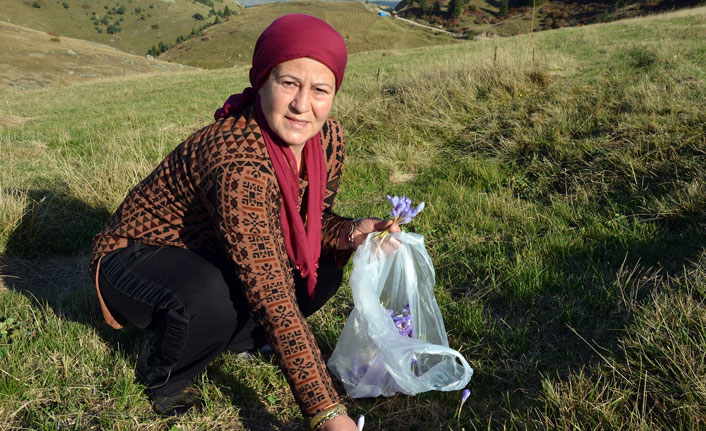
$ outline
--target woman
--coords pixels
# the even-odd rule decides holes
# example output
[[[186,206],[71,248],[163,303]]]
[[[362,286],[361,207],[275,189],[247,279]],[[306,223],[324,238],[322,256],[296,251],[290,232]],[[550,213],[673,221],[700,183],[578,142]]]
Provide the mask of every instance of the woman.
[[[311,419],[312,430],[352,430],[357,429],[341,405],[312,334],[304,318],[320,308],[335,293],[341,283],[342,269],[355,249],[370,232],[386,229],[399,232],[399,226],[374,218],[351,221],[331,212],[343,168],[343,138],[338,124],[328,116],[346,68],[347,54],[344,39],[325,22],[307,15],[287,15],[276,20],[262,33],[256,44],[250,76],[251,87],[229,98],[215,114],[215,122],[199,131],[175,148],[148,177],[133,189],[94,240],[91,267],[105,320],[116,329],[128,323],[155,331],[155,344],[143,376],[156,412],[175,415],[199,405],[198,396],[188,385],[222,351],[245,352],[270,343],[303,414]]]

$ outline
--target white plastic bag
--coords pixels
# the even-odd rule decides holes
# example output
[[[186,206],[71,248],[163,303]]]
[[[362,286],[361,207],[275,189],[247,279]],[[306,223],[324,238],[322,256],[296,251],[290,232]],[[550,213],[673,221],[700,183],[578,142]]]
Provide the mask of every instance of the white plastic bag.
[[[401,232],[388,235],[381,247],[372,233],[357,250],[353,260],[354,266],[350,281],[354,302],[354,308],[343,330],[328,364],[334,375],[342,381],[348,394],[353,398],[389,396],[399,392],[409,395],[431,390],[451,391],[464,388],[474,372],[462,355],[449,347],[441,314],[433,293],[435,281],[433,265],[424,245],[423,236],[411,233]],[[401,335],[392,318],[389,309],[399,314],[408,303],[412,320],[412,337]],[[394,244],[399,244],[396,249],[390,250]]]

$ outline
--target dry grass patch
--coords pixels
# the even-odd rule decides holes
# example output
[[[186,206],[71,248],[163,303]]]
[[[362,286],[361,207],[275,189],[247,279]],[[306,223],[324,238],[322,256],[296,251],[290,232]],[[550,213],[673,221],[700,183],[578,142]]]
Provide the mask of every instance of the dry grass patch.
[[[5,114],[0,113],[0,130],[3,128],[13,128],[20,127],[29,122],[36,120],[36,117],[30,118],[25,118],[17,116]]]

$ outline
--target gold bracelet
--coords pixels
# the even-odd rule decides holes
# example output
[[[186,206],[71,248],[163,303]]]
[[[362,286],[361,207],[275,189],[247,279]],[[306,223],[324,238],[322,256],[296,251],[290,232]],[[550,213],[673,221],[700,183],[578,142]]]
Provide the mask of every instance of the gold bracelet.
[[[336,404],[329,408],[318,413],[310,419],[310,427],[312,431],[316,431],[320,430],[324,423],[337,416],[347,414],[347,410],[345,406],[341,404]]]

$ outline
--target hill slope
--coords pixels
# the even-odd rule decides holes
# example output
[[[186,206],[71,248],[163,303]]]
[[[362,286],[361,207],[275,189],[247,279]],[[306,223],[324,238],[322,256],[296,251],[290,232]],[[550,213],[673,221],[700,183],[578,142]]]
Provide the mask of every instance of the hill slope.
[[[215,18],[209,16],[210,7],[203,3],[210,3],[221,12],[227,6],[235,12],[240,8],[236,0],[205,0],[201,1],[191,0],[44,0],[33,1],[23,0],[3,0],[0,9],[0,20],[33,29],[106,44],[132,54],[143,55],[153,46],[160,42],[171,43],[180,35],[185,35]],[[203,19],[194,18],[198,13]]]
[[[131,55],[104,45],[63,36],[59,37],[35,30],[21,27],[11,24],[0,22],[0,38],[3,42],[0,51],[0,91],[33,89],[54,86],[70,85],[95,79],[127,75],[137,73],[190,69],[191,67],[159,61],[148,60],[142,56]]]
[[[258,35],[277,17],[290,13],[304,13],[316,16],[328,22],[344,36],[350,53],[381,49],[399,49],[449,43],[453,43],[454,39],[441,35],[435,35],[425,30],[387,18],[379,17],[362,2],[299,1],[261,5],[245,9],[241,14],[232,16],[222,23],[210,27],[202,36],[188,40],[173,47],[159,57],[161,59],[206,68],[218,68],[250,64],[253,47]]]

